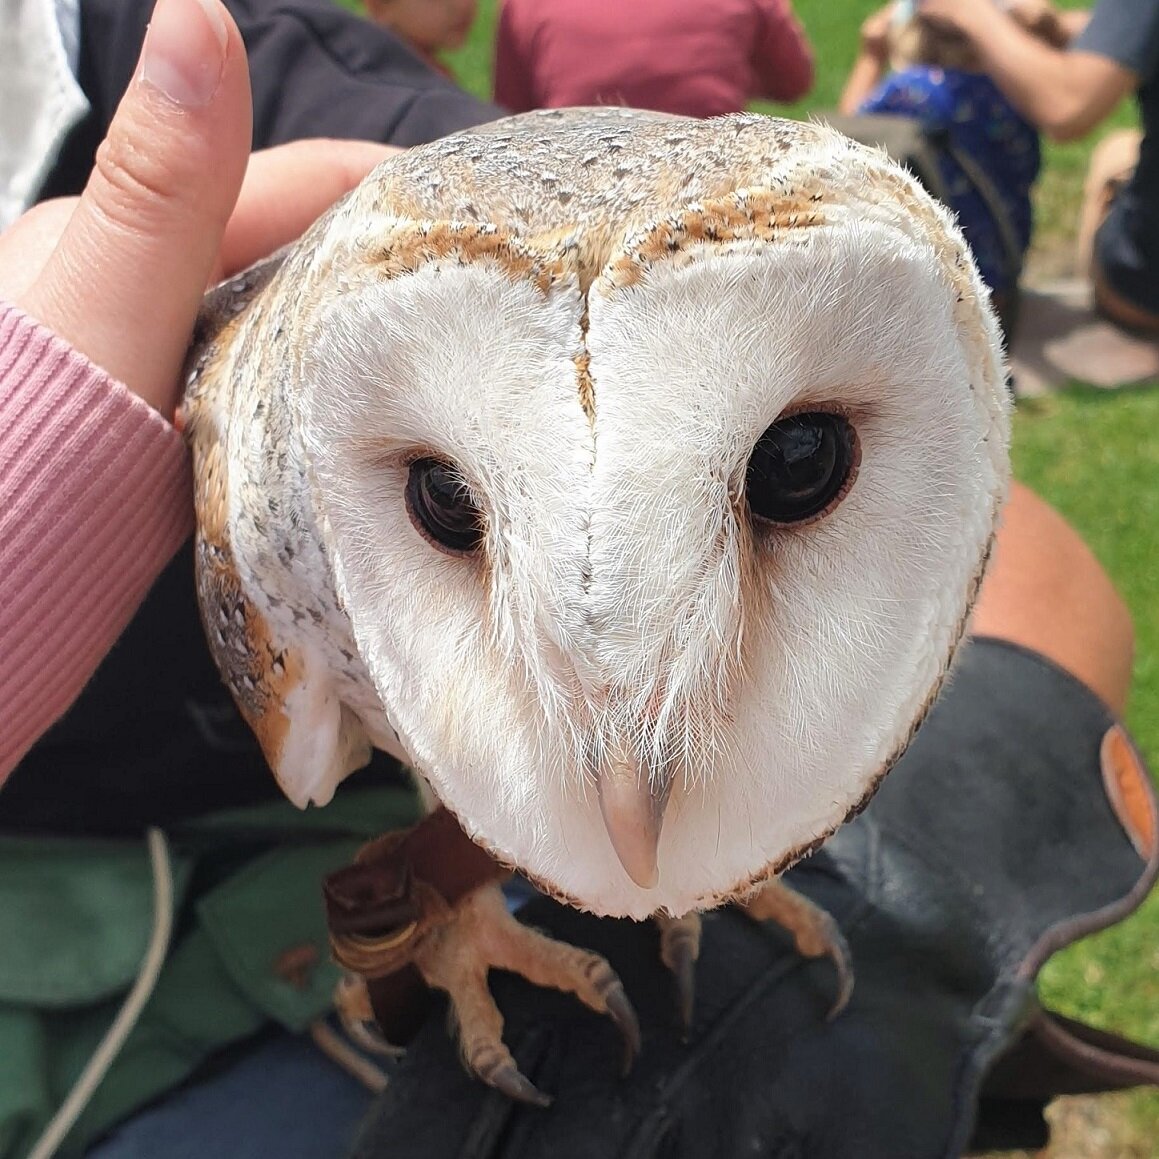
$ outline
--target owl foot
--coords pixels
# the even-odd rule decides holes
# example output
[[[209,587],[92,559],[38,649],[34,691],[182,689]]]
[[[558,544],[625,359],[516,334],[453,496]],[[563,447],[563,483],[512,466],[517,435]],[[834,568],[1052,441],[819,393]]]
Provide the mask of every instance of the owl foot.
[[[536,985],[572,993],[590,1009],[612,1018],[624,1039],[626,1072],[640,1048],[640,1032],[636,1016],[619,979],[605,959],[589,951],[554,940],[519,923],[508,911],[500,888],[486,885],[465,897],[445,920],[430,931],[416,948],[413,961],[427,984],[448,994],[466,1065],[479,1079],[513,1099],[543,1107],[551,1101],[521,1073],[502,1039],[503,1019],[486,983],[491,968],[514,972]]]
[[[806,958],[831,957],[836,968],[838,985],[836,998],[827,1015],[830,1021],[844,1009],[852,993],[854,978],[848,945],[836,922],[829,913],[786,885],[779,879],[773,879],[741,905],[748,916],[757,921],[774,921],[793,935],[797,951]]]
[[[374,1055],[393,1056],[402,1053],[401,1049],[387,1041],[376,1020],[365,980],[357,974],[348,971],[343,974],[334,991],[334,999],[336,1012],[348,1037],[366,1052]]]
[[[658,914],[654,919],[660,931],[660,956],[663,963],[673,975],[677,991],[679,1022],[686,1039],[691,1029],[695,994],[695,967],[700,951],[702,924],[699,913],[693,912],[678,919]]]

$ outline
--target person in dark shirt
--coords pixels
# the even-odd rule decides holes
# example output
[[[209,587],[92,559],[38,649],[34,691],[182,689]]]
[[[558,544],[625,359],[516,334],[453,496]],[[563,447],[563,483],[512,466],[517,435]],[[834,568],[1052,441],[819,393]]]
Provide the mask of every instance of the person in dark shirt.
[[[974,45],[987,72],[1010,101],[1031,122],[1055,140],[1071,140],[1084,136],[1104,120],[1127,94],[1136,94],[1143,133],[1109,138],[1092,158],[1080,233],[1080,250],[1086,246],[1097,307],[1111,320],[1132,329],[1159,333],[1159,0],[1099,0],[1084,27],[1065,51],[1043,44],[1025,32],[1003,7],[991,0],[922,0],[919,10],[923,18],[957,31]]]
[[[404,146],[419,144],[503,115],[498,109],[474,98],[437,72],[399,36],[327,0],[227,0],[226,7],[240,28],[250,64],[253,92],[253,148],[259,149],[307,137],[369,140]],[[133,73],[153,7],[151,0],[80,0],[78,79],[91,110],[69,136],[39,195],[43,197],[80,193],[94,155]]]

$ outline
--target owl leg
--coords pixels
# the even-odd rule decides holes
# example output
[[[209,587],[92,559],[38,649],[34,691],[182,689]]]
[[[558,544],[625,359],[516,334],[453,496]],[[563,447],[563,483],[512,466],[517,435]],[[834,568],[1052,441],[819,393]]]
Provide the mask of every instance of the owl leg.
[[[680,1025],[686,1035],[691,1030],[695,992],[695,966],[700,950],[702,923],[699,913],[693,912],[678,919],[659,914],[654,919],[660,931],[660,956],[663,963],[673,975],[676,985]]]
[[[466,897],[455,908],[450,920],[431,931],[416,950],[414,962],[428,985],[448,993],[466,1064],[482,1081],[515,1099],[544,1107],[550,1102],[520,1071],[502,1039],[503,1019],[486,983],[491,968],[513,971],[536,985],[572,993],[588,1007],[611,1018],[624,1038],[626,1068],[641,1047],[638,1021],[619,979],[605,959],[591,952],[547,937],[519,923],[508,911],[500,888],[486,885]]]
[[[828,956],[833,960],[838,982],[837,995],[828,1015],[829,1020],[836,1017],[847,1004],[852,992],[854,979],[848,946],[840,929],[830,914],[777,878],[768,882],[742,905],[748,916],[757,921],[774,921],[793,935],[797,951],[806,958]]]

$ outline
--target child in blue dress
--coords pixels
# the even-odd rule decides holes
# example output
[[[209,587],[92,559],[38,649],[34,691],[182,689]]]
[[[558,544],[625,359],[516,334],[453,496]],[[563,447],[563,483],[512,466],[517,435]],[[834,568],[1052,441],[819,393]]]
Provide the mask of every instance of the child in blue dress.
[[[979,70],[969,45],[949,32],[924,24],[920,15],[920,0],[900,0],[868,18],[863,26],[861,52],[847,82],[839,107],[843,113],[902,115],[917,119],[926,131],[943,136],[950,147],[939,152],[938,163],[946,199],[955,213],[998,307],[1015,296],[1021,259],[1029,245],[1032,230],[1031,189],[1040,168],[1039,132],[1020,115],[988,76]],[[1031,31],[1054,43],[1066,35],[1056,12],[1048,3],[1022,3],[1010,9],[1011,15]],[[993,200],[1001,206],[1002,221],[992,207]]]

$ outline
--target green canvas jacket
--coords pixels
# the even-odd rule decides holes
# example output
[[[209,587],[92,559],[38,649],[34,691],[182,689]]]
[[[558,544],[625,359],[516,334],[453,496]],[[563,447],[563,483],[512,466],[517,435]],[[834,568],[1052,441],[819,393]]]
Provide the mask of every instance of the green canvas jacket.
[[[320,888],[324,875],[350,861],[360,844],[383,831],[410,824],[419,813],[417,798],[407,789],[390,787],[346,791],[324,810],[298,811],[284,801],[204,816],[167,833],[175,893],[175,926],[165,965],[139,1020],[59,1153],[78,1154],[117,1121],[186,1080],[212,1054],[273,1024],[300,1033],[329,1010],[339,973],[329,956]],[[0,1159],[17,1159],[27,1153],[73,1085],[111,1023],[138,973],[154,922],[154,877],[146,842],[0,837]]]

